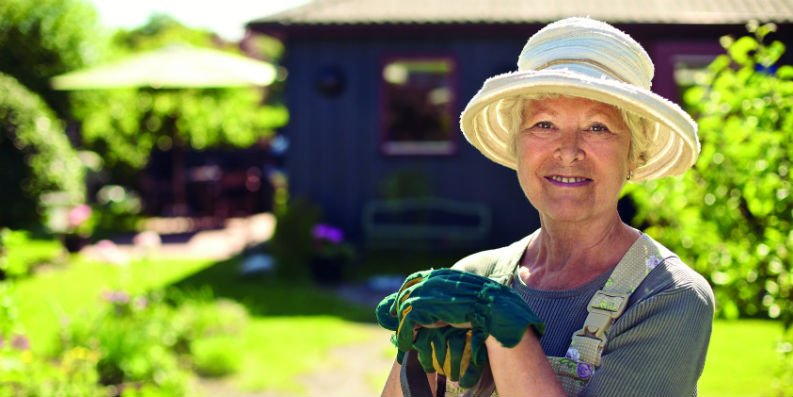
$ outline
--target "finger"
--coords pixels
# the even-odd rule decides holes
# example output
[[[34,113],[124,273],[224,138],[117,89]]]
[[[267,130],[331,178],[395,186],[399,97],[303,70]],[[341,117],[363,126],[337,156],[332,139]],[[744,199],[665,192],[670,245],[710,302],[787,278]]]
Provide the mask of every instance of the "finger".
[[[423,329],[423,328],[418,331],[412,348],[417,352],[418,360],[425,372],[430,373],[435,372],[436,369],[433,364],[433,357],[432,340],[434,331],[430,329]]]

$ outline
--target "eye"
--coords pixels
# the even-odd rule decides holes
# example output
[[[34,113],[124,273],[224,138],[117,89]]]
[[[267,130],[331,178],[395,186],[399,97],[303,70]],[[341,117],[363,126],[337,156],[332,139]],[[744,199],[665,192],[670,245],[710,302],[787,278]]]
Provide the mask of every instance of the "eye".
[[[553,128],[553,124],[551,122],[547,121],[540,121],[533,125],[533,128],[546,129],[551,129]]]
[[[594,123],[589,127],[588,131],[590,131],[598,133],[606,133],[611,132],[609,128],[604,124],[600,123]]]

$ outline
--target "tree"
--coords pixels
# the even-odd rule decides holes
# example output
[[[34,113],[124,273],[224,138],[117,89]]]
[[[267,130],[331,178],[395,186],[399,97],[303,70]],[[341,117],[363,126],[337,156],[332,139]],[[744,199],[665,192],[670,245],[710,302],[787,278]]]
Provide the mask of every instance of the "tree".
[[[113,169],[116,181],[131,183],[139,171],[146,166],[152,150],[187,147],[199,150],[217,146],[248,147],[261,138],[270,136],[274,129],[286,123],[287,111],[283,105],[263,105],[264,90],[260,88],[244,88],[166,89],[159,90],[147,88],[73,93],[75,116],[82,124],[82,135],[85,145],[101,154],[107,166]],[[221,47],[225,50],[239,52],[231,47],[218,42],[211,33],[188,28],[165,16],[155,16],[143,27],[127,32],[119,32],[112,40],[127,53],[156,48],[175,43],[187,43],[198,46]]]
[[[100,28],[96,11],[86,0],[2,0],[0,4],[0,71],[13,77],[30,90],[41,96],[48,105],[62,118],[70,113],[67,93],[52,90],[49,81],[52,77],[101,60],[106,54],[108,38]]]
[[[66,137],[61,123],[39,97],[21,85],[13,78],[0,73],[0,184],[4,190],[0,198],[0,226],[15,228],[29,227],[40,220],[44,194],[51,192],[61,192],[67,205],[84,201],[83,166]]]
[[[748,24],[750,35],[735,39],[728,37],[721,38],[726,54],[719,56],[708,66],[704,84],[686,90],[683,100],[697,120],[702,150],[696,166],[683,176],[648,182],[630,189],[630,193],[637,206],[637,220],[649,226],[646,231],[667,244],[698,271],[708,277],[715,290],[719,314],[725,317],[756,316],[782,319],[787,327],[793,320],[793,231],[793,194],[790,175],[793,156],[793,67],[775,65],[786,49],[780,41],[765,43],[767,36],[775,29],[773,25]]]

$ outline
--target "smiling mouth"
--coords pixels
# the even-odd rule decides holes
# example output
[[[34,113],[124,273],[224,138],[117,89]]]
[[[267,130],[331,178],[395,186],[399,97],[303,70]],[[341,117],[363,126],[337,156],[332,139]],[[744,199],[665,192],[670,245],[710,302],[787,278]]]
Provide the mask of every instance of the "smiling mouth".
[[[569,177],[554,175],[546,177],[548,180],[557,184],[572,185],[580,185],[593,180],[582,177]]]

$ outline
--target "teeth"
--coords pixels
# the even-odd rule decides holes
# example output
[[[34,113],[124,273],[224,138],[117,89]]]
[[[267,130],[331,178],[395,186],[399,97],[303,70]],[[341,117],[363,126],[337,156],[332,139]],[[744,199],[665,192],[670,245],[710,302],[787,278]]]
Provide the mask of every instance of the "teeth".
[[[586,180],[586,178],[574,177],[570,177],[552,176],[551,179],[558,182],[565,183],[575,183],[582,182]]]

